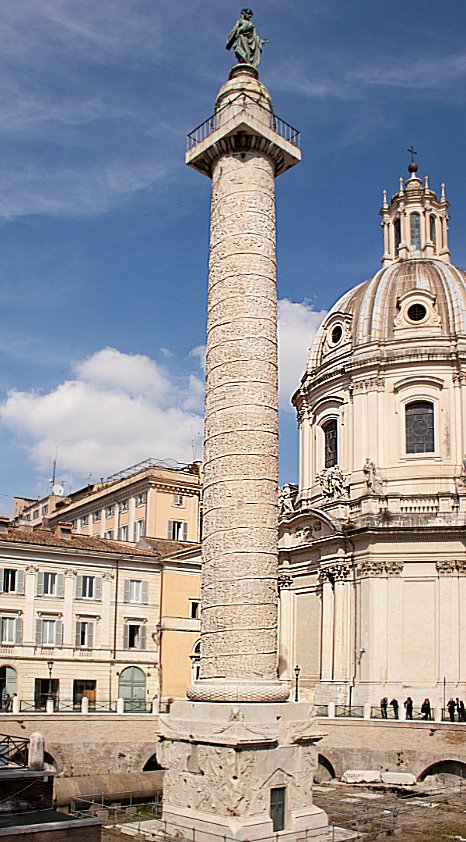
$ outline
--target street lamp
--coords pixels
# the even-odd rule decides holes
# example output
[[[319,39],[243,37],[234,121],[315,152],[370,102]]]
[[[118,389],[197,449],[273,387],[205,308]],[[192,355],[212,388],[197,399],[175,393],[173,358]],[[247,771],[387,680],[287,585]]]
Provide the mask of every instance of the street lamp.
[[[294,669],[295,677],[295,702],[299,702],[299,680],[300,668],[297,664]]]
[[[48,661],[47,664],[49,675],[49,682],[47,698],[50,699],[54,698],[53,697],[52,692],[52,672],[54,664],[54,662],[52,661]]]

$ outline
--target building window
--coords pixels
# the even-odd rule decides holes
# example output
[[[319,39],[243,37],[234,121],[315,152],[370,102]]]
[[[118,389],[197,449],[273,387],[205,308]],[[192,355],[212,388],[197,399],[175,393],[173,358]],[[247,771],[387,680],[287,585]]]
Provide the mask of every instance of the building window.
[[[89,516],[87,515],[81,517],[81,526],[87,526],[89,521]]]
[[[124,603],[133,603],[148,604],[148,582],[144,580],[129,579],[124,581]]]
[[[434,248],[435,250],[437,246],[436,229],[436,219],[434,215],[431,215],[429,220],[430,224],[430,239],[433,244]]]
[[[124,525],[120,527],[119,528],[119,539],[123,541],[128,541],[128,525]]]
[[[24,571],[20,569],[0,568],[0,592],[7,593],[24,594]]]
[[[174,494],[173,497],[173,505],[177,507],[183,507],[184,505],[184,496],[181,494]]]
[[[120,502],[119,506],[120,512],[124,512],[128,511],[129,507],[129,500],[125,500],[121,502]]]
[[[78,598],[101,600],[101,578],[89,575],[77,576],[77,590],[76,597]]]
[[[100,522],[101,516],[100,512],[93,512],[92,517],[93,524],[94,523]]]
[[[31,516],[30,513],[24,515],[24,520],[28,522],[31,520]]]
[[[410,214],[410,223],[411,245],[411,251],[413,252],[421,250],[421,218],[419,212],[414,212]]]
[[[39,516],[39,509],[35,509],[34,511],[33,509],[32,515],[33,519],[37,519]]]
[[[135,498],[136,502],[136,507],[138,507],[144,505],[146,501],[146,494],[142,493],[135,496],[137,497]]]
[[[105,516],[111,518],[109,517],[113,517],[114,513],[114,505],[109,505],[105,510]]]
[[[199,680],[200,676],[201,650],[201,642],[202,641],[198,640],[193,647],[192,652],[190,656],[192,667],[192,679],[194,682]]]
[[[406,429],[406,452],[415,454],[418,453],[429,453],[434,452],[434,408],[432,403],[427,401],[417,401],[408,404],[405,409]]]
[[[168,522],[168,538],[172,540],[185,541],[187,540],[187,522],[170,520]]]
[[[46,515],[48,512],[48,504],[44,504],[46,505],[43,505],[41,511],[42,515]]]
[[[124,628],[124,649],[146,650],[146,630],[145,625],[138,623],[131,623],[126,624]]]
[[[401,222],[399,218],[395,220],[394,225],[395,248],[395,255],[398,256],[401,242]]]
[[[43,574],[43,595],[56,596],[57,577],[56,573],[47,572]]]
[[[190,603],[190,618],[198,620],[200,617],[200,601],[196,600],[191,600]]]
[[[418,303],[414,303],[408,307],[407,313],[408,319],[415,322],[419,322],[425,319],[427,315],[426,307],[422,304]]]
[[[15,617],[0,617],[0,625],[1,645],[8,645],[22,642],[21,641],[22,619]]]
[[[145,520],[139,520],[134,523],[134,541],[136,542],[145,535]]]
[[[43,646],[61,646],[62,642],[62,625],[61,621],[46,618],[37,620],[36,629],[36,645]]]
[[[337,426],[337,419],[332,419],[323,425],[324,439],[325,463],[325,468],[331,467],[337,465],[338,461],[338,449]]]
[[[75,643],[77,648],[93,648],[94,642],[94,623],[86,620],[87,621],[78,621],[76,624],[76,638]]]
[[[104,533],[104,538],[109,540],[113,539],[113,530],[106,530]]]

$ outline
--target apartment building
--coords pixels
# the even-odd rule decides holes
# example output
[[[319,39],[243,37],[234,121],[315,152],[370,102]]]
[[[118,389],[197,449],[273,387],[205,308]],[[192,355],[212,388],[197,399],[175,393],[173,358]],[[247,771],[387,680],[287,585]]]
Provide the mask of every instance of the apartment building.
[[[196,645],[199,639],[200,555],[191,551],[198,546],[166,539],[146,539],[137,546],[90,536],[74,534],[68,524],[59,524],[52,528],[38,528],[10,523],[7,517],[0,517],[0,697],[4,707],[7,696],[18,695],[22,710],[43,708],[51,695],[59,710],[80,708],[82,696],[88,697],[90,707],[99,710],[114,709],[117,698],[123,698],[127,710],[147,709],[155,700],[183,694],[193,675]]]
[[[97,483],[91,484],[71,494],[65,495],[63,486],[54,485],[49,497],[32,501],[28,498],[15,497],[14,518],[17,523],[38,527],[44,524],[53,526],[61,522],[69,522],[75,534],[136,543],[144,536],[179,541],[200,541],[201,521],[201,462],[196,462],[185,466],[170,461],[164,462],[148,459]]]

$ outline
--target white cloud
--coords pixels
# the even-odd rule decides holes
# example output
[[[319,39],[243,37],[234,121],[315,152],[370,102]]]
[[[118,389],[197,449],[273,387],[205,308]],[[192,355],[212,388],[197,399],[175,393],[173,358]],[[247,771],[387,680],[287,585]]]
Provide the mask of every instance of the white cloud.
[[[115,348],[104,348],[73,365],[73,376],[48,392],[12,390],[0,406],[0,424],[17,436],[29,455],[38,472],[48,473],[50,460],[58,447],[60,472],[74,474],[75,481],[84,480],[90,473],[95,478],[107,475],[151,456],[162,459],[171,458],[179,462],[200,458],[203,426],[204,381],[197,373],[182,372],[173,378],[163,366],[144,355],[123,353]],[[284,298],[279,305],[280,405],[290,409],[290,397],[298,385],[305,368],[308,350],[325,311],[316,311],[308,301],[297,303]],[[195,359],[202,370],[205,357],[204,345],[191,350],[188,359]]]
[[[326,310],[315,310],[312,304],[306,300],[298,303],[285,298],[279,301],[279,326],[278,330],[279,346],[279,402],[282,409],[292,409],[290,398],[297,388],[304,373],[309,349],[319,326],[326,314]]]
[[[150,456],[161,459],[172,458],[179,461],[190,461],[193,457],[193,440],[198,444],[203,418],[197,411],[199,403],[199,384],[196,378],[188,380],[184,390],[177,387],[152,359],[141,355],[125,354],[107,347],[75,366],[75,378],[66,381],[48,393],[11,391],[0,408],[1,423],[19,436],[38,470],[47,472],[50,459],[57,447],[60,455],[60,470],[84,478],[90,473],[95,477],[104,476]]]

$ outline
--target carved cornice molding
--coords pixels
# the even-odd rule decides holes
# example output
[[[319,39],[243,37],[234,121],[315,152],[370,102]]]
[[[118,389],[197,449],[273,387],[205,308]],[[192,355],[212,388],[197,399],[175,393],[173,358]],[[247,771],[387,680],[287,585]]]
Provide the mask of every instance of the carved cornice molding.
[[[389,576],[398,576],[403,572],[404,562],[402,559],[392,559],[383,561],[378,559],[368,559],[358,566],[358,572],[361,577],[372,577],[388,575]]]
[[[462,575],[466,575],[466,559],[457,560],[449,559],[444,559],[436,561],[436,568],[440,576],[453,576],[457,574]]]

